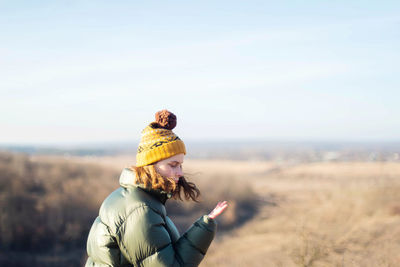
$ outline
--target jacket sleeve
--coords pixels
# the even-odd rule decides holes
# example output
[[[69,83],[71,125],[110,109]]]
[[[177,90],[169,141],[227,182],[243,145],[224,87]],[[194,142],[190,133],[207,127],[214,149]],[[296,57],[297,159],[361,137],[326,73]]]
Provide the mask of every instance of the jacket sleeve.
[[[215,234],[216,226],[215,222],[207,216],[203,216],[198,220],[174,243],[172,243],[171,237],[166,227],[164,217],[147,206],[143,206],[135,210],[129,215],[121,226],[117,234],[119,238],[119,245],[122,253],[128,261],[137,266],[153,267],[157,266],[172,266],[176,267],[187,266],[198,266],[203,258]]]
[[[206,253],[215,235],[216,229],[216,224],[215,220],[210,218],[206,215],[203,215],[181,236],[175,244],[175,248],[177,253],[182,260],[185,266],[198,266]]]

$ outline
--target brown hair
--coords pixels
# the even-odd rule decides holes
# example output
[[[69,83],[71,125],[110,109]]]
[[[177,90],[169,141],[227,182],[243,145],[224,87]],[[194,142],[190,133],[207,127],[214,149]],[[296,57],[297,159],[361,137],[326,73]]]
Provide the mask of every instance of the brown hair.
[[[193,182],[188,182],[183,175],[180,177],[177,185],[172,178],[165,178],[156,171],[155,167],[152,163],[151,165],[141,166],[142,167],[131,166],[130,169],[135,172],[135,183],[139,184],[143,184],[147,187],[154,189],[160,189],[167,192],[172,192],[172,198],[175,199],[183,200],[182,197],[183,197],[187,200],[192,200],[197,202],[200,195],[200,191],[197,187]]]

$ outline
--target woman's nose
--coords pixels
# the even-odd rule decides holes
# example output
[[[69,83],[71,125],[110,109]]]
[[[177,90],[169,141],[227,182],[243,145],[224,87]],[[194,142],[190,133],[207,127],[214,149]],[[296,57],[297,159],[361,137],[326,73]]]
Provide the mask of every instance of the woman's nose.
[[[183,172],[182,169],[179,168],[176,172],[176,176],[180,177],[183,176]]]

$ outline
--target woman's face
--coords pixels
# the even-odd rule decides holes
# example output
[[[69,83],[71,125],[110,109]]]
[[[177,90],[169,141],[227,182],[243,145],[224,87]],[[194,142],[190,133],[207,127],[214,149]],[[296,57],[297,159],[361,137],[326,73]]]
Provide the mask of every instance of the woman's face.
[[[179,180],[179,177],[183,176],[182,166],[184,158],[184,154],[182,153],[173,156],[169,158],[159,161],[154,165],[158,173],[165,178],[172,178],[177,184]]]

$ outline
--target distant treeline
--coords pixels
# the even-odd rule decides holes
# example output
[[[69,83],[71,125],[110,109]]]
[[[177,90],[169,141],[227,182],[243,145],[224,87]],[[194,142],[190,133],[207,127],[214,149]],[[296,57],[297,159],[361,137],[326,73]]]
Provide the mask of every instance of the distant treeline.
[[[86,261],[86,239],[92,223],[97,215],[101,203],[107,195],[119,186],[118,181],[119,173],[98,165],[80,164],[69,162],[65,160],[37,161],[33,159],[29,155],[0,152],[0,266],[80,266]],[[238,225],[253,216],[257,210],[257,196],[253,193],[251,188],[231,181],[229,187],[221,180],[219,184],[207,184],[204,180],[202,191],[204,201],[198,204],[173,201],[167,201],[167,211],[181,231],[191,224],[197,217],[210,211],[217,202],[223,198],[231,201],[232,207],[225,217],[221,218],[219,228],[228,230]],[[212,181],[213,177],[209,177],[208,181]]]
[[[335,142],[311,141],[307,142],[295,141],[276,141],[251,140],[247,141],[218,141],[208,142],[204,141],[190,142],[185,142],[190,153],[187,157],[194,158],[245,160],[273,160],[309,162],[324,161],[400,161],[400,142]],[[0,145],[0,149],[7,151],[20,152],[30,154],[62,155],[67,156],[102,156],[107,155],[130,154],[134,155],[137,147],[135,143],[111,143],[107,144],[96,144],[86,145],[82,144],[78,146],[70,147],[64,146]]]

